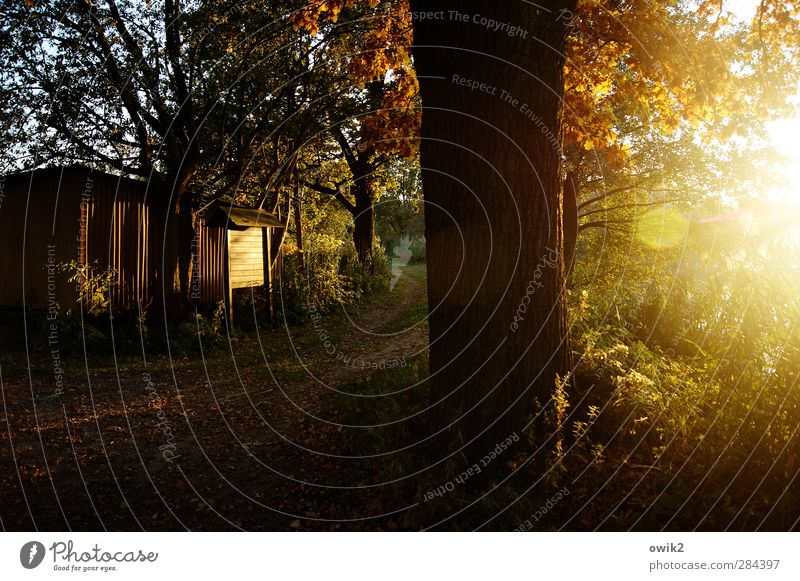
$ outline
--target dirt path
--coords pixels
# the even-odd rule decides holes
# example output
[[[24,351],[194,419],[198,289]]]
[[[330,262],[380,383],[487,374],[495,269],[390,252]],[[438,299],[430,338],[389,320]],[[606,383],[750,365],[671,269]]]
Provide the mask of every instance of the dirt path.
[[[419,279],[419,267],[406,267],[414,270],[414,276],[401,277],[395,289],[380,304],[368,307],[361,312],[353,311],[344,313],[346,329],[343,336],[326,344],[325,336],[329,334],[324,321],[315,322],[303,329],[304,335],[310,333],[319,344],[310,351],[320,357],[306,365],[308,374],[304,381],[294,384],[302,391],[304,386],[313,392],[318,385],[334,390],[339,386],[361,380],[375,371],[396,367],[425,352],[428,342],[427,325],[421,312],[405,321],[405,316],[416,307],[425,304],[426,292],[424,280]],[[300,356],[304,366],[306,359]]]
[[[373,528],[383,512],[403,509],[403,503],[387,508],[385,499],[393,493],[374,479],[376,461],[391,461],[391,454],[375,458],[373,449],[351,449],[355,440],[371,446],[372,427],[341,425],[342,410],[361,403],[358,386],[375,373],[406,366],[426,348],[424,267],[410,266],[393,291],[356,311],[332,313],[306,325],[273,330],[262,334],[246,333],[203,357],[176,359],[151,357],[146,367],[138,361],[119,361],[111,367],[81,361],[64,363],[66,380],[61,398],[31,398],[52,393],[53,378],[43,371],[30,381],[26,374],[2,375],[3,415],[0,427],[0,524],[6,530],[140,530],[247,530]]]

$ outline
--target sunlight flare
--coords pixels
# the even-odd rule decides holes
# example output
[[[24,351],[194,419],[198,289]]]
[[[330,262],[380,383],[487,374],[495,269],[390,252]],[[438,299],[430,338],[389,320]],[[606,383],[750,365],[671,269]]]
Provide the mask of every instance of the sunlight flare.
[[[800,143],[797,138],[800,134],[800,117],[779,120],[766,124],[771,144],[782,159],[776,160],[775,171],[781,178],[782,185],[776,187],[767,194],[772,200],[796,204],[800,203]]]

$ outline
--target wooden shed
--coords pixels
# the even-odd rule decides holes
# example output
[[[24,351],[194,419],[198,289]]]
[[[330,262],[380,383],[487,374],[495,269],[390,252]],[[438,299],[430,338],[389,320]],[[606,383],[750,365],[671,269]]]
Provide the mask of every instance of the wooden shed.
[[[285,225],[273,214],[261,209],[251,209],[217,201],[198,213],[197,236],[195,253],[197,267],[192,270],[197,275],[192,278],[192,298],[206,304],[224,300],[229,317],[231,316],[234,290],[263,286],[267,287],[267,307],[271,314],[272,306],[269,302],[274,281],[279,277],[280,265],[279,261],[281,236],[275,236],[276,231],[282,233]]]
[[[159,192],[149,191],[147,181],[110,174],[77,165],[22,172],[0,177],[0,276],[0,306],[48,309],[74,304],[78,297],[75,285],[67,280],[69,275],[57,266],[73,261],[82,266],[96,266],[101,271],[110,267],[116,271],[118,283],[111,289],[111,302],[115,310],[124,310],[148,303],[153,297],[156,268],[155,254],[149,250],[163,238],[151,199],[157,199]],[[221,301],[229,305],[233,289],[271,284],[279,267],[279,248],[274,248],[273,230],[284,226],[275,216],[263,210],[252,210],[215,202],[200,212],[193,245],[192,298],[199,304],[214,305]]]

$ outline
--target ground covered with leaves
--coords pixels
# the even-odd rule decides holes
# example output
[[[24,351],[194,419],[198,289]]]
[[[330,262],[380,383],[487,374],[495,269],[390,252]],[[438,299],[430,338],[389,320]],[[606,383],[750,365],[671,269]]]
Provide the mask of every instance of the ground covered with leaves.
[[[7,351],[0,357],[3,396],[0,515],[4,530],[197,530],[244,529],[248,530],[370,528],[394,525],[387,513],[402,512],[407,506],[373,481],[374,463],[352,449],[354,440],[369,442],[371,427],[342,425],[337,398],[358,399],[358,386],[392,370],[413,374],[425,358],[426,345],[424,265],[409,266],[394,291],[372,297],[356,308],[311,313],[306,323],[239,332],[218,342],[181,353],[147,353],[148,357],[70,354],[57,354],[57,369],[50,359],[55,352],[42,343],[26,351]]]
[[[28,336],[4,336],[0,359],[3,412],[0,430],[0,524],[4,530],[597,530],[786,530],[796,526],[798,489],[791,417],[777,418],[768,411],[787,408],[787,394],[778,403],[727,390],[695,361],[666,356],[623,325],[600,327],[576,306],[572,331],[576,368],[565,388],[533,410],[527,427],[491,448],[476,466],[468,466],[437,427],[428,401],[425,265],[411,264],[391,289],[368,296],[357,306],[326,310],[309,308],[305,321],[228,333],[212,334],[213,318],[205,317],[190,334],[180,329],[163,350],[145,346],[146,359],[130,343],[118,350],[64,349],[70,326],[59,327],[60,342],[49,342],[32,317],[26,320]],[[97,329],[82,333],[88,344],[109,339]]]

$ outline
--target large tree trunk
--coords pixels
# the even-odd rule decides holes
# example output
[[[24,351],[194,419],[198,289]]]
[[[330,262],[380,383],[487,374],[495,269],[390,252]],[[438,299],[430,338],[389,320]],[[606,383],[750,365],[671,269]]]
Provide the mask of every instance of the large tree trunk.
[[[362,178],[356,177],[352,191],[355,201],[355,206],[352,214],[354,222],[353,239],[359,260],[362,266],[372,268],[375,237],[374,229],[375,223],[373,181],[368,178]]]
[[[150,259],[153,265],[154,277],[151,281],[151,293],[157,317],[172,321],[185,317],[188,312],[190,301],[193,240],[195,234],[191,200],[186,189],[192,174],[183,174],[177,178],[166,178],[158,185],[159,190],[150,194],[154,196],[154,227],[151,231],[150,250]],[[174,188],[171,197],[168,193],[170,188]]]
[[[542,9],[518,0],[501,2],[412,0],[413,12],[444,11],[444,19],[414,19],[415,64],[420,83],[423,108],[421,155],[423,189],[425,197],[429,303],[431,397],[439,411],[437,430],[447,427],[470,461],[478,460],[526,425],[526,416],[534,411],[534,398],[547,405],[553,392],[556,374],[566,374],[569,362],[563,289],[564,281],[561,152],[560,147],[563,50],[568,21],[560,11],[574,8],[574,0],[541,0]],[[521,28],[517,37],[479,24],[481,17]]]

